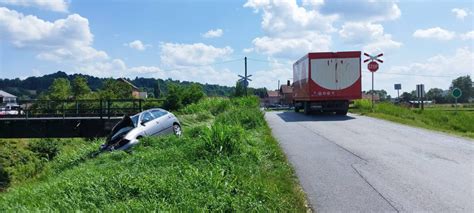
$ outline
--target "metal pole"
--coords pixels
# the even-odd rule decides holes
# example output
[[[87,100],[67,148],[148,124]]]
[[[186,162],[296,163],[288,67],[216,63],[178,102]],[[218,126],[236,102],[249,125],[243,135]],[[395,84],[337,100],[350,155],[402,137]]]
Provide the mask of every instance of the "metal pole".
[[[248,95],[247,92],[247,82],[248,84],[247,75],[247,57],[244,57],[245,65],[245,73],[244,77],[245,81],[244,83],[245,93],[246,97]]]
[[[399,102],[399,90],[397,90],[397,98]]]
[[[374,107],[374,72],[372,72],[372,111]]]

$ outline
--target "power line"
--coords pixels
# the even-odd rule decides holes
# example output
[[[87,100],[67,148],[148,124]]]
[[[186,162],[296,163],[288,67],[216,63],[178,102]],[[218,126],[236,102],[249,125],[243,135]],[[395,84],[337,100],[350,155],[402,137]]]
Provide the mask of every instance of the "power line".
[[[289,63],[282,63],[274,61],[267,60],[263,59],[250,58],[246,58],[249,60],[258,62],[269,63],[275,64],[286,65],[291,64]]]
[[[171,71],[186,70],[194,68],[210,66],[223,64],[230,63],[238,61],[242,61],[244,59],[233,59],[231,60],[223,61],[214,63],[198,65],[191,66],[187,66],[180,68],[169,69],[161,70],[164,72]]]

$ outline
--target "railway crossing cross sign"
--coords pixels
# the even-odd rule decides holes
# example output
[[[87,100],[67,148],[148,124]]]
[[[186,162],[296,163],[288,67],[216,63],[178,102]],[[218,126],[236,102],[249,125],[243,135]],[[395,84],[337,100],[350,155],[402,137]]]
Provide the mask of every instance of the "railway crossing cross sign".
[[[383,63],[383,60],[379,59],[379,57],[383,56],[383,53],[381,53],[375,56],[373,56],[367,53],[364,53],[365,56],[368,57],[365,61],[364,59],[364,63],[369,62],[368,65],[368,69],[372,74],[372,92],[371,90],[372,96],[372,108],[373,110],[374,102],[374,72],[376,72],[378,70],[379,66],[377,62]]]

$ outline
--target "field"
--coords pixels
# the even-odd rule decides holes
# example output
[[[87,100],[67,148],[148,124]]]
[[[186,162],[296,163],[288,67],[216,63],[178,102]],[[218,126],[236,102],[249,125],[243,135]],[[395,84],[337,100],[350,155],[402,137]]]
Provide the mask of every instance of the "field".
[[[410,108],[382,102],[376,104],[373,111],[371,109],[371,104],[369,100],[357,100],[354,104],[350,111],[352,112],[392,121],[413,126],[434,130],[465,137],[474,138],[474,108],[470,105],[466,105],[455,108],[450,105],[438,105],[428,106],[423,110]]]
[[[0,212],[11,211],[100,211],[149,211],[154,210],[177,211],[280,211],[303,212],[307,211],[304,194],[298,185],[292,169],[287,162],[264,119],[256,98],[228,99],[219,99],[215,98],[202,100],[197,104],[190,105],[177,114],[184,126],[184,136],[179,138],[174,136],[144,138],[140,144],[129,153],[121,151],[105,153],[94,158],[90,156],[103,140],[86,141],[79,139],[53,140],[1,140],[0,162],[3,167],[0,173],[9,183],[5,191],[0,193]],[[48,147],[43,150],[37,147]]]

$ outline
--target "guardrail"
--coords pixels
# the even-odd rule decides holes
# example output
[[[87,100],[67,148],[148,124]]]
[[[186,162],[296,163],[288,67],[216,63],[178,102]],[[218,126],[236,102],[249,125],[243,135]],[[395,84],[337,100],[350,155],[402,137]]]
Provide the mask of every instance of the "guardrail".
[[[19,109],[5,111],[0,114],[0,118],[19,118],[46,117],[93,117],[108,118],[116,116],[122,116],[125,114],[134,114],[147,109],[152,108],[161,107],[165,99],[112,99],[108,100],[96,99],[89,99],[87,100],[18,100]]]

